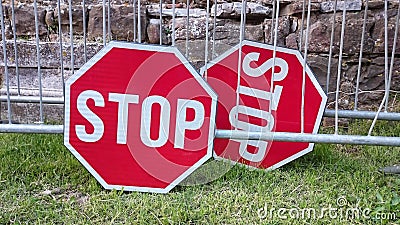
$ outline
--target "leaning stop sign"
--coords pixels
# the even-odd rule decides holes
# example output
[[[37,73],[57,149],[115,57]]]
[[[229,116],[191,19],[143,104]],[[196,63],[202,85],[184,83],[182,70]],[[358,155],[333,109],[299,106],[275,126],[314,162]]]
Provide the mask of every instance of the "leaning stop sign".
[[[216,95],[212,90],[176,48],[116,42],[111,42],[89,61],[66,82],[64,143],[71,152],[106,189],[119,189],[137,191],[145,191],[166,193],[212,156],[214,133],[214,121],[217,102]]]
[[[216,122],[218,129],[266,132],[290,132],[297,133],[301,132],[302,117],[304,120],[303,132],[308,133],[317,133],[321,121],[327,98],[308,66],[305,69],[305,76],[304,101],[302,100],[303,88],[303,59],[299,51],[276,47],[276,58],[273,57],[274,46],[247,41],[243,41],[241,57],[239,64],[239,45],[207,64],[207,81],[218,94],[218,106]],[[222,158],[259,168],[274,169],[309,152],[313,149],[313,143],[282,142],[254,140],[234,140],[216,139],[214,143],[214,149],[217,158]],[[238,70],[240,66],[240,79],[238,79]],[[274,76],[271,75],[274,69]],[[302,104],[304,109],[302,114]]]

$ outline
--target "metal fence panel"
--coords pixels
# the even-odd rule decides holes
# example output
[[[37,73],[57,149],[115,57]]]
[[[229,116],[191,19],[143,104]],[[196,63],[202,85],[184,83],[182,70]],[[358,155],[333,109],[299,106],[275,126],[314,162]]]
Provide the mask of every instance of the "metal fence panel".
[[[328,12],[331,23],[320,26],[329,31],[327,57],[326,83],[321,81],[329,98],[329,104],[324,114],[326,118],[333,118],[333,135],[312,135],[304,133],[304,109],[305,69],[303,73],[302,87],[301,128],[300,134],[283,133],[264,134],[217,130],[216,135],[220,138],[245,138],[269,140],[272,136],[276,140],[336,143],[391,145],[400,146],[400,137],[371,136],[377,120],[400,121],[399,103],[397,99],[398,87],[392,85],[394,78],[400,76],[396,66],[398,62],[397,46],[400,6],[399,1],[382,1],[382,13],[374,16],[373,20],[383,19],[384,32],[382,40],[375,39],[375,44],[383,44],[383,60],[380,64],[384,69],[384,89],[380,89],[378,84],[373,90],[361,88],[362,79],[366,74],[365,60],[366,48],[371,38],[368,33],[371,8],[368,1],[322,1],[317,9],[311,0],[300,2],[294,1],[290,2],[277,0],[265,1],[264,5],[244,0],[233,3],[228,13],[221,2],[208,0],[199,6],[189,0],[169,3],[163,0],[145,5],[140,0],[102,1],[84,1],[60,0],[46,4],[35,0],[19,3],[10,0],[2,3],[0,9],[2,46],[0,105],[0,132],[47,133],[62,133],[62,125],[46,125],[63,119],[64,81],[105,45],[112,40],[116,40],[177,46],[198,69],[228,48],[247,39],[251,39],[253,34],[249,30],[257,19],[252,13],[252,4],[260,5],[266,19],[262,24],[264,42],[272,44],[275,48],[286,44],[280,43],[284,18],[291,18],[295,37],[296,47],[304,56],[304,64],[310,63],[314,34],[319,12]],[[372,120],[368,135],[343,135],[340,131],[340,124],[343,118]],[[354,47],[353,58],[357,58],[353,83],[354,90],[350,92],[343,84],[343,79],[350,75],[343,69],[349,58],[346,44],[353,37],[361,42]],[[221,45],[218,29],[224,23],[239,24],[235,31],[238,35]],[[359,96],[374,92],[380,98],[373,107],[362,105]],[[349,26],[357,15],[362,24],[361,34],[347,33],[352,31]],[[287,5],[297,3],[303,10],[289,13]],[[33,8],[33,13],[24,15],[32,21],[23,21],[19,19],[21,12],[31,12]],[[34,30],[29,30],[20,25],[24,22],[34,24]],[[343,96],[350,100],[346,107],[341,106]],[[239,51],[239,68],[241,62],[241,51]],[[374,2],[375,9],[380,4]],[[202,60],[195,56],[202,55]],[[204,75],[207,80],[207,69]],[[332,91],[332,83],[336,84]],[[334,40],[338,35],[340,40]]]

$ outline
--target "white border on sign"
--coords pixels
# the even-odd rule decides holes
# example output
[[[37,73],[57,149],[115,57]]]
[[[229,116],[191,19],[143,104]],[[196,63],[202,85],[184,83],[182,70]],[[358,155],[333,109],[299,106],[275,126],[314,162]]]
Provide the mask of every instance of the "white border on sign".
[[[213,156],[213,143],[215,136],[215,124],[217,101],[217,95],[214,91],[204,80],[192,66],[179,50],[175,47],[166,46],[148,45],[124,42],[113,41],[108,44],[86,63],[74,74],[65,82],[65,110],[64,133],[64,144],[70,151],[80,162],[95,178],[105,189],[113,190],[112,189],[128,191],[153,192],[158,193],[167,193],[198,168],[209,159]],[[112,185],[108,184],[75,149],[69,142],[70,110],[70,89],[72,84],[86,72],[113,48],[120,48],[159,52],[172,53],[178,58],[212,99],[208,143],[207,154],[182,174],[165,188],[140,187],[134,186]]]
[[[325,110],[327,100],[327,96],[321,87],[314,74],[306,63],[306,73],[322,98],[320,106],[318,112],[315,125],[314,125],[312,134],[317,134],[322,120],[323,114]],[[282,166],[308,153],[312,151],[315,143],[309,143],[308,147],[301,151],[265,169],[266,170],[273,170]],[[200,69],[200,74],[204,74],[205,70],[217,64],[225,58],[234,52],[240,49],[240,43],[239,43],[213,60],[208,63]],[[243,40],[242,47],[245,45],[261,48],[269,50],[274,51],[274,46],[272,45],[251,41],[247,40]],[[300,52],[297,50],[286,48],[276,46],[276,51],[290,54],[295,55],[301,64],[304,60]],[[228,159],[218,156],[214,153],[214,158],[218,160],[228,161],[234,164],[239,164],[249,168],[258,169],[259,168],[248,165],[243,164],[233,160]]]

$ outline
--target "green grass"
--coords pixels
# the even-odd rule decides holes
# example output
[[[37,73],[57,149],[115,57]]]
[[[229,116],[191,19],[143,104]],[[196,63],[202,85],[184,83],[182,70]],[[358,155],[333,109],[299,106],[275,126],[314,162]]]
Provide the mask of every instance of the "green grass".
[[[97,182],[63,145],[62,135],[38,135],[0,134],[0,224],[225,224],[400,224],[400,176],[378,173],[378,168],[400,162],[400,148],[392,147],[329,145],[316,144],[313,152],[276,170],[268,172],[247,169],[239,166],[234,166],[215,181],[203,185],[175,187],[168,195],[104,190]],[[380,122],[376,130],[383,135],[400,135],[400,125],[388,122]],[[348,129],[349,133],[366,133],[369,127],[363,122],[353,122]],[[361,216],[357,218],[345,217],[346,210],[352,209],[367,210],[369,218]],[[316,213],[314,217],[300,214],[306,209],[314,209]],[[327,211],[322,218],[313,218],[319,217],[322,209],[337,208],[336,213]],[[289,210],[279,215],[278,208],[285,208]],[[337,201],[343,201],[347,204],[339,208]],[[377,217],[392,217],[395,213],[397,218],[377,219]],[[289,217],[282,220],[282,216]]]

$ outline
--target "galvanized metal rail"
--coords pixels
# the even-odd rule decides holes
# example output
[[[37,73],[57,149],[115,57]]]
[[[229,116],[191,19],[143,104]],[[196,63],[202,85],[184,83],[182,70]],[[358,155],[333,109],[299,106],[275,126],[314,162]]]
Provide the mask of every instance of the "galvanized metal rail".
[[[337,144],[371,145],[392,146],[400,146],[400,139],[397,137],[369,136],[351,135],[314,134],[303,133],[271,132],[266,133],[256,132],[251,132],[235,130],[219,130],[217,129],[215,133],[215,138],[242,140],[258,140],[271,141],[294,142],[326,143]],[[63,125],[55,125],[11,124],[0,124],[0,133],[32,133],[55,134],[63,134]]]

